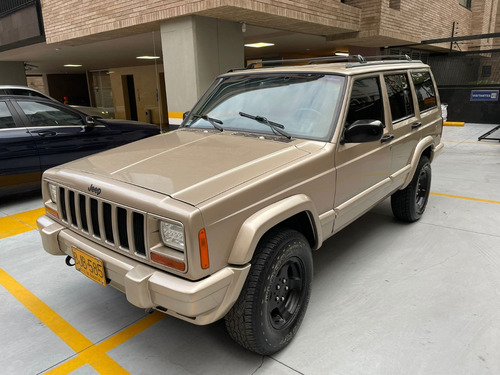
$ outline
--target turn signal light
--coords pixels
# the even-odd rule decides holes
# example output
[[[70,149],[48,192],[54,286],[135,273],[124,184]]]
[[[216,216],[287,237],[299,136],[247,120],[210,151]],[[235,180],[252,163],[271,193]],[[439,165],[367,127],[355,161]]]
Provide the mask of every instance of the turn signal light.
[[[174,259],[170,257],[166,256],[156,253],[151,252],[151,259],[152,261],[180,271],[185,271],[186,267],[185,263],[181,261]]]
[[[57,211],[48,207],[45,207],[46,212],[49,214],[50,214],[58,219],[59,219],[59,216]]]
[[[201,229],[198,236],[199,240],[201,267],[203,269],[208,269],[209,267],[209,259],[208,246],[205,229]]]

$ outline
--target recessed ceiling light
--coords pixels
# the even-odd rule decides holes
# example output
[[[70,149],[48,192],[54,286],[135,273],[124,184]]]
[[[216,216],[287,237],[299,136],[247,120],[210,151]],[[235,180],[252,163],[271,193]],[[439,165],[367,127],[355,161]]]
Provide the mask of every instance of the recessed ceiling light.
[[[76,67],[74,68],[78,67],[82,67],[82,65],[80,64],[65,64],[64,67]]]
[[[245,47],[260,48],[272,46],[276,45],[273,43],[258,42],[256,43],[246,44],[244,45]]]
[[[160,59],[160,57],[158,56],[139,56],[135,58],[137,59],[152,60],[156,59]]]
[[[349,53],[341,52],[336,52],[335,55],[338,56],[348,57],[349,55]]]

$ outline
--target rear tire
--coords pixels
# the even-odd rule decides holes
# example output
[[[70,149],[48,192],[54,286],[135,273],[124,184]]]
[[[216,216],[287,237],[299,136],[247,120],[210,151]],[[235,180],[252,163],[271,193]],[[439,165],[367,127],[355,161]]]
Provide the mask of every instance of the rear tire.
[[[428,200],[431,183],[431,168],[429,160],[426,156],[422,156],[420,160],[414,175],[410,183],[405,189],[395,192],[391,197],[391,205],[394,216],[400,220],[408,222],[414,222],[420,219],[425,210]]]
[[[311,249],[309,243],[301,233],[288,229],[274,229],[267,233],[260,242],[252,259],[250,272],[240,295],[235,304],[225,317],[226,327],[231,337],[242,346],[256,353],[263,355],[270,355],[284,348],[294,337],[302,321],[306,311],[310,296],[313,269]]]

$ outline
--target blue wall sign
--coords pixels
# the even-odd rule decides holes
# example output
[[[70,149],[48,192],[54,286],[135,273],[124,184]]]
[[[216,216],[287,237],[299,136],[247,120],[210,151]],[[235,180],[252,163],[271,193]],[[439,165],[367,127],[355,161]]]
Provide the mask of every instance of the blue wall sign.
[[[472,90],[471,92],[470,101],[498,101],[499,99],[499,90]]]

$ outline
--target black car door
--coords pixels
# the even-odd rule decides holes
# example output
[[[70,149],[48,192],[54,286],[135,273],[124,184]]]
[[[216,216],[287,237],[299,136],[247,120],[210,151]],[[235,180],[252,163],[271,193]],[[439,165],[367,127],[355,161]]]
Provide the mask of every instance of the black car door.
[[[13,108],[9,100],[4,101],[0,101],[0,193],[8,193],[30,189],[40,184],[41,170],[39,157],[34,139],[19,117],[17,113]]]
[[[16,106],[29,131],[34,137],[40,157],[42,171],[54,166],[83,157],[110,147],[114,137],[119,131],[113,131],[107,126],[98,122],[90,125],[86,124],[85,115],[63,105],[42,100],[36,100],[16,99]]]

